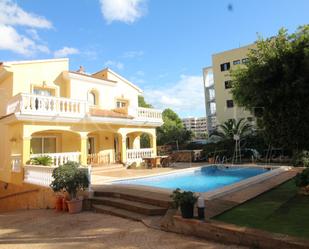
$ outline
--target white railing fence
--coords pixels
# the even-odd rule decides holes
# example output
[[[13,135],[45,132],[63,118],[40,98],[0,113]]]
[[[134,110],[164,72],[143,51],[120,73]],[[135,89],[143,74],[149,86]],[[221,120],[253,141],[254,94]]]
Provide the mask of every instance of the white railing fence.
[[[21,154],[12,154],[11,157],[11,166],[12,172],[20,172],[21,170],[22,163],[22,159]]]
[[[127,149],[127,163],[140,162],[142,162],[144,157],[152,157],[154,154],[154,150],[151,148],[146,148],[142,149]]]
[[[148,119],[153,120],[151,119],[158,120],[162,120],[162,111],[160,110],[150,108],[146,108],[138,107],[137,110],[137,118],[140,119]]]
[[[13,97],[9,102],[7,108],[7,114],[18,112],[22,114],[41,115],[50,115],[48,116],[54,115],[61,114],[61,116],[70,116],[83,117],[88,111],[88,102],[81,100],[76,100],[67,98],[46,96],[37,95],[31,94],[22,93]]]
[[[58,115],[62,117],[85,117],[89,112],[89,105],[87,101],[83,100],[76,100],[68,98],[38,95],[25,93],[21,93],[11,98],[7,105],[6,114],[17,113],[28,115],[49,116],[54,116]],[[136,108],[128,108],[128,114],[132,116],[139,121],[149,121],[162,122],[162,112],[163,111],[151,108],[145,108],[140,107]]]
[[[24,168],[24,182],[28,183],[42,186],[49,187],[49,186],[53,179],[52,174],[53,170],[57,167],[44,166],[32,165],[25,165]]]
[[[54,166],[58,166],[70,161],[80,162],[80,157],[81,153],[79,152],[66,152],[64,153],[52,153],[36,154],[32,154],[30,155],[30,159],[42,156],[48,156],[52,158],[52,165]]]
[[[90,165],[97,165],[110,164],[112,160],[111,161],[112,157],[111,152],[102,152],[98,153],[88,154],[87,160],[87,164]]]

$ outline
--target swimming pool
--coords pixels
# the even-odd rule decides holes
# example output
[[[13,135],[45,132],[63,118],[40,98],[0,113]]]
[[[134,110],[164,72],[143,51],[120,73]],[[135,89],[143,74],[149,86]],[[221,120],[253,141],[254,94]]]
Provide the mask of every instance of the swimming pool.
[[[154,187],[166,189],[174,189],[179,188],[183,190],[197,192],[207,192],[221,188],[225,186],[230,185],[255,176],[268,172],[270,170],[265,168],[257,167],[234,167],[212,166],[206,166],[195,169],[192,169],[180,172],[170,173],[162,175],[146,177],[135,179],[124,180],[114,181],[113,184],[119,184],[138,185]]]

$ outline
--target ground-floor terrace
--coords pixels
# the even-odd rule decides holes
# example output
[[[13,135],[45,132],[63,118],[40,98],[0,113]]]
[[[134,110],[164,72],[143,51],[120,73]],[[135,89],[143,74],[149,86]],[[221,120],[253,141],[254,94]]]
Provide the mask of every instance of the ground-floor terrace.
[[[150,228],[141,223],[113,216],[88,212],[73,215],[69,215],[65,213],[57,213],[52,210],[31,210],[25,211],[8,212],[0,214],[0,249],[51,249],[66,248],[70,249],[89,248],[123,249],[142,248],[153,248],[170,249],[191,248],[226,249],[231,248],[240,249],[245,247],[226,245],[193,237],[170,233]]]
[[[142,162],[144,157],[151,157],[156,155],[156,137],[155,128],[151,127],[123,127],[115,125],[99,124],[59,124],[55,125],[40,123],[19,123],[11,125],[5,134],[8,143],[3,146],[1,153],[4,162],[2,171],[3,173],[2,177],[5,182],[20,183],[24,181],[30,183],[48,186],[51,180],[51,173],[54,168],[69,161],[75,161],[84,166],[101,167],[105,167],[118,164],[118,165],[127,166],[133,163],[138,164]],[[52,159],[51,167],[32,165],[31,160],[43,156],[48,156]],[[142,134],[147,140],[141,144],[140,139]]]

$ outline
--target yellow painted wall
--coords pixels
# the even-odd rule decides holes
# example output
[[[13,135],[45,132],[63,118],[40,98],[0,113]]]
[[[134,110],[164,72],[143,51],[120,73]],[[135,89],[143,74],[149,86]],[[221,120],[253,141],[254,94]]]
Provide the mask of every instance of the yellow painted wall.
[[[140,94],[138,90],[119,78],[115,77],[111,78],[114,80],[117,80],[117,82],[103,81],[97,82],[96,78],[94,81],[89,77],[77,75],[79,78],[77,79],[75,74],[71,74],[73,78],[70,79],[70,97],[74,99],[79,99],[83,100],[88,101],[88,93],[92,91],[96,93],[98,101],[97,107],[103,109],[115,109],[117,99],[123,99],[128,100],[130,108],[138,108],[138,95]]]
[[[237,119],[251,117],[253,116],[250,113],[242,108],[236,106],[235,101],[234,102],[234,108],[227,108],[226,103],[227,100],[232,100],[232,94],[230,93],[230,89],[225,89],[225,81],[231,80],[229,71],[222,71],[221,73],[220,65],[227,62],[230,62],[231,68],[232,70],[240,66],[244,66],[243,64],[237,65],[233,65],[233,61],[238,60],[242,60],[243,58],[247,58],[247,54],[250,48],[254,48],[254,45],[247,46],[231,50],[216,54],[215,53],[212,57],[213,71],[214,75],[215,91],[217,120],[219,124],[233,118]]]
[[[13,76],[11,73],[10,75],[1,81],[0,82],[0,117],[6,115],[7,104],[13,95]],[[1,74],[1,70],[0,72]]]
[[[59,94],[59,89],[64,83],[64,82],[61,76],[62,72],[69,70],[69,64],[68,59],[58,59],[60,60],[41,61],[43,62],[35,61],[32,63],[12,64],[12,71],[14,72],[13,95],[19,94],[20,92],[27,93],[31,93],[32,86],[43,86],[44,82],[45,82],[46,87],[51,87],[57,89]],[[63,91],[60,93],[65,94],[65,92]]]

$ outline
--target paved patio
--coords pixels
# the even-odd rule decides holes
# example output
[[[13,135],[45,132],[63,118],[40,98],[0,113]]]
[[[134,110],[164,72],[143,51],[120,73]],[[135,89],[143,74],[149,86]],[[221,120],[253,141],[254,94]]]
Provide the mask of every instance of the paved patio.
[[[107,215],[88,212],[84,212],[80,214],[72,215],[65,213],[57,213],[52,210],[33,210],[31,211],[23,211],[4,213],[0,213],[0,248],[3,249],[21,248],[25,249],[74,248],[101,248],[116,249],[141,248],[158,248],[162,249],[167,248],[198,248],[220,249],[245,248],[232,245],[224,245],[192,237],[169,233],[158,230],[150,229],[141,223]]]

